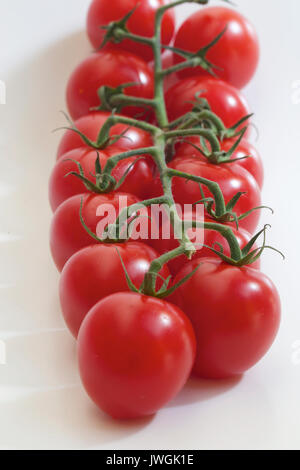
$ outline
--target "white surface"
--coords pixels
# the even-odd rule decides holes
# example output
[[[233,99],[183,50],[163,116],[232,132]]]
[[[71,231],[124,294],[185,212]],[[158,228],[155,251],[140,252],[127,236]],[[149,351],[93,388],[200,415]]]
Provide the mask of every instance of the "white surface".
[[[47,183],[60,135],[50,132],[65,122],[58,110],[65,108],[64,91],[67,79],[74,66],[91,50],[84,33],[85,13],[90,0],[0,0],[0,78],[7,84],[7,105],[0,105],[0,320],[0,339],[6,343],[7,363],[0,366],[0,448],[35,449],[43,448],[170,449],[180,448],[219,449],[300,448],[300,355],[299,248],[299,217],[295,212],[299,205],[299,183],[300,157],[298,147],[300,140],[300,95],[292,86],[300,87],[300,55],[298,46],[300,39],[298,24],[300,5],[299,0],[238,0],[241,9],[254,23],[259,32],[262,50],[260,67],[254,81],[245,92],[256,114],[255,120],[260,132],[258,146],[265,162],[266,178],[263,200],[277,210],[274,217],[264,214],[262,222],[271,222],[270,243],[285,251],[287,258],[285,263],[274,253],[265,253],[263,270],[272,277],[280,291],[283,305],[283,322],[277,341],[266,358],[239,381],[215,383],[192,381],[177,399],[153,419],[125,424],[114,423],[96,409],[83,392],[77,378],[74,342],[64,327],[59,311],[57,287],[58,276],[52,264],[48,248],[48,229],[51,215],[47,199]],[[190,5],[177,10],[182,18],[196,8]]]

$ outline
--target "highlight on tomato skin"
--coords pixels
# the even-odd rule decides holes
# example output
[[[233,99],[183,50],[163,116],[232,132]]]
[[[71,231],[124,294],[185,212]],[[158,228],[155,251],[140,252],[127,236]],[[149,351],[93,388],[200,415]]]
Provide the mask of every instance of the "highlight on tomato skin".
[[[100,409],[116,419],[134,419],[153,415],[178,394],[188,379],[194,362],[196,346],[193,329],[186,315],[177,307],[166,301],[133,293],[117,293],[104,299],[95,305],[86,316],[79,331],[77,351],[81,379],[89,396]]]
[[[87,33],[91,43],[97,51],[104,40],[105,31],[101,30],[101,26],[105,26],[113,21],[117,21],[121,19],[135,7],[137,7],[131,18],[129,19],[128,26],[129,32],[146,37],[152,37],[154,33],[154,29],[155,15],[157,8],[166,4],[166,0],[93,0],[88,11],[87,22]],[[153,59],[153,53],[151,47],[125,39],[120,43],[115,45],[115,48],[123,49],[138,55],[148,62]],[[168,10],[164,15],[162,23],[162,44],[169,45],[173,38],[175,30],[175,15],[173,10]],[[113,47],[110,43],[108,47]]]
[[[178,171],[202,177],[218,183],[223,193],[226,205],[239,191],[246,192],[239,200],[235,207],[235,211],[238,217],[252,209],[261,206],[261,191],[254,177],[246,170],[235,163],[220,165],[215,165],[208,162],[203,162],[194,156],[186,157],[183,158],[177,157],[169,164],[169,167]],[[182,178],[174,177],[172,183],[172,188],[175,201],[184,209],[184,204],[194,204],[202,198],[199,186],[196,182],[190,181],[186,181]],[[257,227],[260,219],[260,210],[255,210],[247,217],[241,220],[239,225],[253,235]],[[160,196],[162,192],[162,188],[158,176],[154,182],[152,190],[152,197]],[[205,197],[211,197],[211,193],[207,188],[203,188]]]
[[[192,322],[196,336],[197,350],[193,373],[197,377],[209,379],[224,379],[243,374],[263,358],[275,340],[279,328],[281,315],[281,305],[279,295],[276,288],[270,279],[259,271],[248,266],[238,267],[233,266],[216,259],[209,258],[193,261],[184,267],[178,274],[174,282],[178,281],[199,266],[198,270],[189,280],[177,290],[170,300],[181,308]]]
[[[82,224],[79,215],[81,210],[83,221],[89,229],[96,235],[100,224],[107,225],[107,212],[108,208],[113,211],[116,217],[119,215],[120,207],[127,205],[129,206],[140,202],[139,198],[127,193],[115,192],[108,194],[77,194],[65,200],[57,209],[53,215],[50,232],[50,246],[52,257],[57,268],[61,272],[66,263],[72,256],[83,248],[91,245],[96,242],[86,230]],[[114,223],[116,218],[112,217],[109,223]]]
[[[151,262],[158,258],[158,253],[149,246],[141,242],[129,241],[125,243],[113,244],[92,244],[75,253],[66,263],[61,274],[59,286],[60,303],[64,319],[71,333],[76,339],[83,319],[91,308],[100,300],[113,293],[130,291],[125,275],[121,260],[121,258],[130,278],[136,287],[140,288],[146,274],[150,268]],[[162,288],[163,279],[167,279],[171,273],[165,265],[159,273],[156,284],[158,289]]]
[[[233,153],[230,158],[235,161],[235,163],[247,170],[255,179],[260,189],[263,189],[264,177],[264,168],[262,158],[257,149],[245,138],[243,138],[237,148]],[[178,156],[182,158],[192,156],[197,157],[200,161],[209,162],[208,158],[202,155],[200,151],[195,147],[202,148],[200,137],[194,136],[186,138],[184,142],[180,143],[176,146],[176,153],[174,157]],[[236,142],[238,138],[237,136],[236,138],[226,139],[220,142],[221,150],[227,152],[231,149]]]
[[[211,109],[223,122],[225,127],[229,128],[233,126],[243,118],[251,114],[250,108],[243,94],[237,89],[231,85],[221,80],[211,77],[191,77],[180,80],[171,87],[165,95],[167,111],[170,121],[177,119],[193,109],[193,104],[198,96],[207,100]],[[240,130],[252,121],[249,119],[237,130]],[[250,136],[250,128],[248,128],[245,137]]]
[[[74,70],[69,79],[67,86],[66,97],[68,109],[71,116],[74,120],[88,114],[94,107],[99,107],[101,103],[98,93],[99,88],[103,86],[108,86],[114,88],[127,83],[135,83],[138,85],[127,87],[124,91],[126,95],[149,99],[153,98],[153,77],[147,63],[141,58],[131,53],[117,49],[110,49],[94,53],[82,61]],[[129,106],[122,109],[123,114],[134,117],[145,112],[145,109],[137,106]]]
[[[111,144],[105,148],[105,152],[111,152],[115,149],[124,151],[151,146],[153,144],[151,136],[144,130],[132,127],[130,127],[120,123],[115,125],[111,128],[109,133],[110,137],[121,136],[116,142]],[[111,113],[101,111],[88,114],[74,121],[74,126],[91,141],[96,143],[100,130],[104,124],[111,115]],[[57,153],[57,159],[59,159],[71,150],[83,147],[90,148],[74,130],[68,128],[61,138]]]
[[[181,26],[176,35],[174,44],[177,48],[186,50],[191,52],[195,52],[211,43],[218,35],[225,31],[221,38],[208,52],[206,56],[207,60],[217,67],[215,70],[216,75],[221,79],[240,89],[246,86],[254,75],[258,65],[260,52],[259,43],[256,31],[250,22],[236,10],[223,7],[207,7],[209,8],[200,9],[190,16]],[[200,67],[184,69],[177,74],[182,78],[193,76],[208,76],[208,73]],[[179,63],[183,59],[178,55],[174,54],[174,63]]]
[[[57,161],[52,171],[49,182],[49,199],[52,210],[54,211],[67,199],[73,196],[85,193],[91,194],[91,190],[87,189],[83,182],[78,177],[71,173],[79,174],[78,164],[80,164],[83,172],[88,181],[94,184],[96,183],[95,170],[95,163],[98,155],[102,169],[111,156],[121,154],[124,150],[110,147],[97,152],[93,149],[82,147],[70,151]],[[142,200],[146,198],[152,184],[153,176],[153,163],[150,156],[141,156],[140,158],[132,157],[119,162],[112,172],[112,176],[118,184],[125,174],[126,176],[124,182],[119,186],[117,190],[122,192],[129,193],[138,197]]]

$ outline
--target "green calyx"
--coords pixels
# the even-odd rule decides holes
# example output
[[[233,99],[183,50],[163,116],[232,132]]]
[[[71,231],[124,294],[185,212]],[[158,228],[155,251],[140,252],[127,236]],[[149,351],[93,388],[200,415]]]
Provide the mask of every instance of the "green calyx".
[[[127,39],[152,47],[154,59],[154,99],[144,99],[126,95],[126,89],[137,84],[126,83],[114,88],[106,86],[100,88],[98,92],[100,103],[96,110],[110,111],[111,115],[101,128],[95,142],[91,141],[70,121],[70,128],[80,136],[84,144],[94,149],[102,149],[125,137],[128,128],[135,127],[143,130],[151,135],[153,143],[151,147],[133,150],[114,155],[107,160],[104,169],[101,168],[99,154],[95,162],[95,173],[92,182],[84,173],[81,166],[77,161],[78,173],[70,172],[82,181],[88,191],[103,193],[118,189],[123,183],[131,167],[118,183],[113,177],[112,171],[120,161],[134,156],[138,158],[146,154],[151,156],[159,173],[163,192],[161,197],[144,201],[140,204],[149,207],[153,204],[165,204],[171,209],[170,218],[174,233],[182,232],[183,221],[177,211],[172,190],[172,181],[174,177],[198,183],[200,192],[199,199],[195,204],[202,204],[211,222],[192,222],[192,226],[219,232],[228,243],[230,250],[230,256],[225,255],[222,245],[208,247],[225,262],[237,266],[242,266],[254,263],[267,248],[275,249],[266,245],[266,227],[253,237],[242,250],[232,228],[224,224],[232,223],[239,227],[239,222],[254,211],[264,207],[254,208],[238,217],[234,209],[245,193],[239,192],[226,204],[220,187],[216,182],[195,175],[174,170],[167,165],[168,159],[172,159],[177,141],[188,141],[188,137],[199,136],[201,145],[190,144],[213,164],[228,164],[236,161],[233,156],[246,132],[246,123],[252,115],[246,116],[230,128],[226,127],[220,118],[211,110],[208,101],[201,96],[201,89],[195,97],[192,110],[170,123],[168,118],[164,94],[164,79],[169,75],[189,67],[202,67],[215,77],[219,69],[207,60],[207,54],[223,36],[225,29],[208,45],[193,53],[161,44],[161,32],[163,15],[169,9],[185,3],[207,4],[209,0],[176,0],[158,8],[156,12],[154,37],[149,38],[129,33],[128,21],[140,3],[122,19],[111,23],[103,28],[106,32],[101,48],[109,42],[117,43]],[[188,234],[188,230],[183,230],[182,236],[178,240],[178,247],[153,261],[140,288],[133,284],[121,259],[128,285],[132,291],[160,298],[164,298],[170,295],[193,275],[195,271],[174,286],[169,278],[163,279],[160,273],[163,266],[178,256],[184,256],[190,260],[197,251]],[[80,219],[84,227],[93,239],[102,243],[116,243],[130,239],[130,226],[140,216],[137,205],[124,209],[115,222],[107,227],[101,237],[91,232],[84,222],[81,202]],[[155,113],[156,125],[119,115],[125,105],[148,109]],[[163,71],[161,53],[162,49],[167,49],[181,56],[183,61]],[[127,128],[121,135],[111,137],[111,128],[117,124],[124,124]],[[228,152],[221,151],[222,140],[237,138]],[[261,248],[253,248],[260,234],[264,237]],[[129,231],[124,239],[124,220],[129,221]],[[205,197],[203,187],[207,188],[211,196]]]

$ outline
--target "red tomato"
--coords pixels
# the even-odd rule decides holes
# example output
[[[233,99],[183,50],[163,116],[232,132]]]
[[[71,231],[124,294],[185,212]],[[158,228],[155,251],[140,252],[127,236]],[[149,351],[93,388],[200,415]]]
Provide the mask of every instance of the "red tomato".
[[[100,27],[107,25],[111,22],[120,20],[134,8],[138,3],[139,5],[127,24],[128,28],[131,33],[146,37],[152,37],[154,33],[155,14],[158,7],[163,6],[166,2],[163,0],[112,0],[94,0],[91,5],[88,13],[87,24],[87,30],[89,38],[93,46],[97,49],[101,46],[105,33]],[[152,60],[153,56],[152,50],[149,46],[137,43],[130,40],[124,40],[114,47],[124,49],[140,56],[147,61]],[[169,45],[174,35],[175,27],[175,18],[173,10],[169,10],[164,15],[162,23],[162,33],[161,40],[164,45]]]
[[[195,245],[197,251],[193,257],[193,260],[209,257],[215,257],[219,259],[217,255],[212,252],[208,247],[212,247],[216,250],[220,251],[220,247],[216,244],[221,244],[224,250],[223,253],[230,258],[230,248],[226,239],[217,231],[200,228],[192,228],[187,230],[190,239]],[[162,254],[175,249],[179,244],[174,235],[174,231],[169,222],[165,222],[161,228],[160,239],[153,242],[153,247]],[[245,247],[252,238],[251,234],[242,228],[238,229],[230,224],[225,224],[231,227],[241,249]],[[168,264],[170,271],[173,276],[177,275],[184,265],[190,262],[185,255],[183,255],[170,261]],[[183,215],[183,220],[189,221],[196,220],[195,213],[185,212]],[[259,269],[260,267],[260,259],[251,265],[252,268]],[[214,221],[206,217],[205,222],[214,223]],[[163,234],[168,235],[170,230],[171,237],[163,238]],[[258,248],[256,244],[253,248],[254,249]],[[198,221],[203,222],[202,218]]]
[[[85,319],[79,332],[78,345],[78,356],[81,379],[88,394],[100,409],[117,419],[132,419],[154,414],[168,402],[177,395],[187,381],[194,362],[196,345],[193,330],[189,320],[179,308],[163,300],[132,293],[118,293],[105,298],[94,306]]]
[[[77,119],[89,113],[92,108],[100,105],[100,100],[97,93],[99,88],[105,85],[113,88],[125,83],[137,83],[138,86],[128,87],[123,91],[127,95],[152,99],[153,95],[153,78],[149,68],[145,62],[140,58],[132,54],[125,51],[115,50],[108,50],[104,52],[94,53],[82,62],[79,65],[72,74],[67,85],[67,103],[70,114],[73,119]],[[122,109],[122,113],[131,116],[135,116],[145,111],[145,108],[131,107],[126,107]]]
[[[184,267],[177,276],[175,282],[188,274],[201,263],[200,267],[190,280],[179,288],[172,300],[185,312],[192,322],[195,331],[197,343],[197,350],[194,374],[200,377],[214,379],[222,379],[242,374],[258,362],[266,353],[274,341],[280,322],[280,300],[276,289],[272,282],[263,274],[259,271],[248,267],[235,267],[214,259],[207,258],[203,260],[196,260]]]
[[[231,159],[240,159],[246,156],[250,158],[243,159],[235,163],[244,168],[254,177],[261,190],[263,186],[264,174],[263,162],[260,155],[253,145],[244,138],[240,143],[236,151],[232,154]],[[194,147],[186,142],[178,145],[177,151],[177,155],[184,156],[196,156],[202,161],[207,161],[207,159]],[[221,142],[221,149],[227,152],[231,149],[235,142],[236,138],[232,139],[227,139]],[[188,141],[201,148],[200,138],[195,136],[187,138]]]
[[[79,173],[79,169],[75,162],[69,160],[74,160],[80,163],[85,175],[91,182],[95,183],[95,163],[97,156],[96,150],[91,150],[85,147],[72,150],[64,155],[64,157],[57,161],[50,178],[49,187],[49,197],[51,206],[53,211],[66,199],[77,194],[88,192],[81,180],[75,176],[72,175],[65,177],[71,172]],[[154,165],[150,157],[134,157],[120,161],[112,172],[112,176],[118,181],[123,177],[127,170],[129,171],[124,182],[119,189],[121,191],[131,193],[142,199],[146,198],[149,192],[149,189],[152,184]],[[113,154],[122,153],[122,150],[114,149],[111,152],[110,148],[99,152],[100,162],[102,169],[103,169],[109,157]]]
[[[234,163],[224,164],[219,166],[200,161],[197,157],[187,157],[183,158],[177,157],[171,162],[170,167],[179,171],[202,177],[218,183],[223,194],[226,205],[238,192],[245,192],[246,194],[242,196],[234,208],[234,212],[239,216],[256,207],[261,206],[261,197],[260,190],[257,183],[252,175],[242,167]],[[176,202],[182,206],[185,204],[192,204],[202,199],[198,183],[175,177],[173,180],[173,194]],[[259,209],[246,218],[240,221],[240,226],[253,234],[258,224],[260,216]],[[211,193],[203,186],[203,189],[205,197],[211,197]]]
[[[197,93],[202,92],[200,96],[208,100],[211,110],[221,118],[227,128],[231,127],[244,117],[250,114],[249,106],[240,91],[227,83],[213,78],[197,77],[193,77],[184,80],[180,80],[177,84],[170,88],[166,94],[166,102],[169,118],[172,121],[192,110],[193,105],[190,101],[195,101],[195,97]],[[244,122],[243,127],[246,126]]]
[[[73,335],[77,337],[78,332],[82,322],[87,313],[98,301],[111,294],[118,292],[124,292],[129,290],[119,255],[116,249],[118,249],[132,282],[139,288],[144,280],[144,276],[149,269],[152,261],[158,257],[157,252],[145,244],[137,242],[126,242],[126,243],[110,245],[100,244],[92,245],[83,249],[72,256],[66,264],[62,272],[60,280],[60,299],[63,315],[67,325]],[[165,266],[160,273],[165,279],[169,276],[169,270]],[[162,281],[158,279],[157,284],[158,288],[162,286]]]
[[[220,69],[215,70],[216,74],[222,79],[230,83],[238,88],[243,88],[252,78],[256,70],[259,59],[259,45],[257,35],[253,27],[248,20],[235,10],[219,7],[212,7],[210,8],[201,9],[192,15],[183,23],[176,36],[175,41],[175,47],[189,51],[196,52],[201,48],[206,46],[222,32],[227,27],[226,31],[221,39],[210,50],[207,55],[207,59]],[[193,75],[209,75],[200,67],[196,67],[183,70],[179,73],[181,77],[185,77]],[[174,55],[174,62],[178,63],[182,61],[181,57]]]
[[[113,149],[120,149],[125,152],[125,151],[149,146],[153,145],[151,136],[146,132],[140,129],[133,127],[128,128],[128,126],[121,124],[117,124],[111,128],[110,133],[111,137],[125,133],[116,143],[109,146],[105,150],[113,151]],[[92,141],[96,143],[99,132],[110,115],[110,113],[102,112],[96,112],[87,115],[75,121],[75,125],[77,129]],[[71,150],[85,146],[84,142],[78,134],[72,130],[67,130],[63,136],[60,143],[57,154],[58,159]]]
[[[80,209],[81,201],[83,200],[82,214],[85,223],[93,233],[99,232],[98,236],[102,237],[103,231],[108,224],[113,224],[122,209],[135,203],[139,202],[139,199],[130,194],[122,193],[112,193],[110,194],[78,194],[64,201],[58,208],[53,216],[50,233],[50,245],[53,258],[58,270],[61,271],[68,260],[74,253],[85,247],[96,243],[94,239],[87,233],[80,220]]]

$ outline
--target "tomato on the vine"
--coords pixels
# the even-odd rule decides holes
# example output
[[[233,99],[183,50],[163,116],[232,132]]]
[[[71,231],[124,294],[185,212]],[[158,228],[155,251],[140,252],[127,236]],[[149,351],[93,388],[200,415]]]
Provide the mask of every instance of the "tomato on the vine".
[[[185,313],[190,319],[195,330],[197,345],[196,359],[193,371],[195,375],[203,378],[218,379],[227,378],[242,374],[258,362],[266,353],[274,341],[280,322],[280,299],[275,287],[269,278],[259,271],[247,266],[241,267],[236,267],[215,259],[208,258],[191,262],[180,271],[174,283],[191,272],[199,265],[197,272],[183,285],[175,293],[172,299]]]
[[[151,136],[146,132],[136,127],[129,127],[124,124],[117,124],[111,128],[109,134],[112,139],[113,139],[117,136],[123,135],[117,142],[108,146],[105,150],[113,151],[113,149],[119,149],[125,152],[129,150],[145,147],[149,147],[153,144]],[[78,119],[74,123],[76,128],[89,139],[95,143],[102,127],[111,115],[110,113],[102,112],[101,111],[89,114]],[[59,158],[69,151],[80,147],[87,146],[79,135],[69,128],[63,135],[58,148],[57,154],[57,158]]]
[[[63,315],[67,325],[73,335],[77,337],[80,326],[84,318],[90,309],[100,300],[113,293],[129,291],[129,289],[120,257],[121,256],[129,276],[136,287],[139,288],[143,282],[145,274],[149,271],[151,262],[159,256],[157,252],[143,243],[131,241],[119,244],[98,244],[89,246],[74,254],[65,265],[60,278],[60,299]],[[167,267],[163,267],[159,274],[165,279],[169,277],[169,271]],[[159,276],[156,284],[158,288],[162,287],[163,282]]]
[[[108,224],[113,224],[120,211],[126,207],[139,202],[139,199],[130,194],[117,192],[109,194],[78,194],[64,201],[55,212],[53,216],[50,233],[50,246],[53,259],[59,271],[61,271],[68,260],[74,253],[85,247],[97,243],[85,229],[80,220],[80,208],[82,202],[82,217],[87,227],[100,238],[103,236],[103,232]]]
[[[191,156],[185,158],[177,157],[168,165],[175,170],[201,177],[218,183],[223,194],[226,205],[239,192],[244,192],[234,208],[234,211],[238,217],[255,208],[261,206],[261,196],[259,187],[253,176],[246,170],[240,166],[234,163],[229,163],[221,165],[216,165],[201,161],[196,157]],[[173,180],[172,188],[175,201],[182,206],[186,204],[193,204],[202,199],[198,183],[175,177]],[[253,234],[258,224],[260,216],[259,210],[255,210],[247,217],[241,220],[239,225]],[[210,192],[203,184],[202,187],[205,197],[213,197]]]
[[[86,147],[82,147],[74,149],[65,154],[63,158],[59,159],[54,167],[50,178],[49,187],[49,199],[53,212],[64,201],[70,197],[79,194],[89,191],[78,177],[72,175],[66,176],[71,172],[80,173],[76,162],[80,163],[85,176],[90,181],[94,184],[96,183],[95,170],[95,164],[97,157],[97,152]],[[125,180],[118,189],[123,192],[128,192],[142,199],[146,198],[152,183],[154,166],[150,156],[142,157],[132,157],[125,160],[121,160],[113,170],[112,175],[118,183],[126,173]],[[98,152],[101,168],[103,169],[107,161],[112,155],[123,153],[122,149],[113,148],[108,148]]]
[[[147,63],[137,56],[125,51],[108,49],[106,51],[94,53],[78,65],[72,74],[68,82],[67,89],[67,103],[70,114],[73,119],[77,119],[91,112],[93,108],[98,107],[101,103],[98,94],[99,87],[108,86],[114,88],[127,83],[136,83],[136,85],[127,87],[123,90],[126,95],[149,99],[153,98],[153,78]],[[145,113],[145,108],[129,106],[122,109],[122,113],[131,116],[135,116]]]
[[[137,7],[127,24],[130,33],[151,38],[154,34],[155,13],[157,9],[165,4],[165,0],[93,0],[88,12],[87,23],[87,30],[89,38],[93,46],[97,49],[101,46],[106,31],[100,28],[106,26],[111,22],[120,20],[126,16],[134,7]],[[153,52],[150,46],[126,39],[117,44],[113,45],[113,47],[129,51],[143,57],[144,60],[149,61],[153,59]],[[175,30],[175,16],[173,10],[169,10],[163,15],[161,34],[161,38],[162,44],[167,45],[171,43]],[[108,45],[112,48],[112,42]]]
[[[195,52],[211,43],[216,37],[226,29],[222,37],[207,53],[206,57],[212,64],[216,66],[215,73],[222,79],[230,83],[238,88],[243,88],[252,78],[256,70],[259,59],[259,45],[257,35],[253,27],[248,20],[235,10],[221,7],[209,7],[211,8],[200,9],[188,18],[182,25],[177,33],[174,46],[191,52]],[[183,70],[177,73],[182,77],[186,77],[194,75],[209,75],[206,71],[200,67],[196,67]],[[174,53],[174,63],[182,62],[182,58]]]
[[[105,298],[94,306],[88,314],[81,327],[78,339],[78,354],[81,379],[88,394],[100,409],[117,419],[132,419],[154,414],[175,396],[186,383],[193,365],[196,347],[193,329],[189,320],[179,308],[166,301],[133,293],[118,293]]]
[[[260,155],[257,150],[247,139],[243,138],[230,158],[233,160],[239,159],[235,163],[246,169],[255,178],[261,190],[263,186],[264,174],[263,162]],[[183,157],[192,155],[197,157],[202,161],[209,161],[194,146],[201,147],[200,137],[193,136],[185,139],[185,142],[181,143],[177,146],[177,154]],[[222,151],[228,152],[232,148],[235,143],[237,138],[232,139],[226,139],[219,143]],[[189,142],[194,144],[190,146]]]
[[[197,251],[193,256],[192,260],[198,259],[202,259],[207,257],[218,258],[218,255],[212,252],[209,247],[221,252],[220,244],[223,248],[222,253],[230,258],[231,253],[229,245],[226,239],[217,231],[210,229],[199,228],[198,228],[187,228],[187,232],[190,239]],[[169,252],[179,246],[179,242],[176,238],[170,220],[163,222],[160,226],[160,235],[159,239],[152,242],[154,248],[162,254]],[[231,228],[241,249],[245,247],[253,236],[246,230],[242,228],[237,229],[233,224],[225,224]],[[168,266],[172,275],[177,275],[181,268],[190,262],[185,255],[182,255],[169,261]],[[197,220],[195,212],[185,211],[182,215],[184,221],[190,221]],[[258,259],[250,266],[256,269],[260,269],[260,259]],[[215,221],[207,217],[203,221],[202,217],[199,222],[215,223]],[[257,245],[255,244],[252,249],[257,249]]]
[[[194,102],[198,94],[207,100],[211,108],[212,112],[216,114],[223,122],[226,127],[229,128],[238,123],[243,118],[250,114],[250,109],[242,93],[226,82],[214,78],[198,77],[193,77],[181,80],[169,89],[166,94],[166,103],[169,119],[172,121],[182,116],[186,113],[192,110],[193,106],[192,102]],[[248,119],[243,125],[243,127],[250,122]]]

